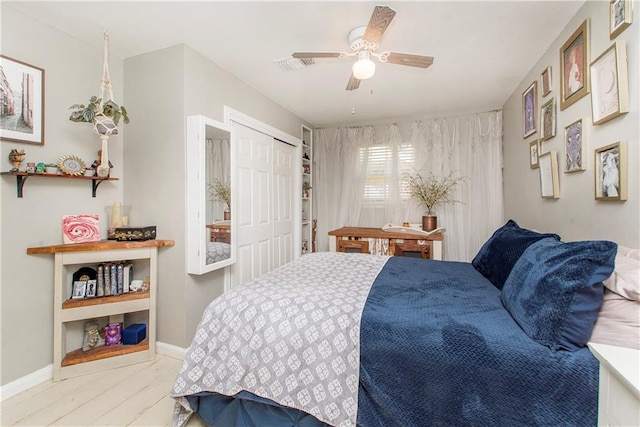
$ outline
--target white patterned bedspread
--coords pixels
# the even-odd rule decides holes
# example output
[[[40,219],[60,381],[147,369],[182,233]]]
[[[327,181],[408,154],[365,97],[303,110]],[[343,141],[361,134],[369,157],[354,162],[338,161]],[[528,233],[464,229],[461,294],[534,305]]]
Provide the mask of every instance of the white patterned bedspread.
[[[336,426],[356,426],[360,349],[360,323],[362,311],[372,284],[389,257],[349,253],[321,252],[306,255],[260,278],[226,293],[215,300],[205,310],[171,394],[177,400],[174,413],[174,425],[183,426],[193,412],[184,396],[208,390],[230,396],[245,390],[283,405],[307,412],[324,422]]]

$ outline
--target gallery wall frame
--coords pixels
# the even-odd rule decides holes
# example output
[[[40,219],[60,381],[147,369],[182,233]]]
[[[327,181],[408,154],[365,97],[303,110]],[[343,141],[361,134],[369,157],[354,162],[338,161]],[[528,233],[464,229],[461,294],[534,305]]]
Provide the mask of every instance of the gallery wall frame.
[[[0,116],[3,120],[0,126],[0,140],[6,141],[44,145],[44,118],[45,70],[30,64],[0,54],[0,82],[3,100],[0,104]]]
[[[560,108],[562,111],[589,93],[590,89],[589,69],[588,65],[589,61],[590,44],[589,19],[586,19],[574,32],[567,40],[560,49]]]
[[[564,172],[567,173],[582,171],[586,170],[586,160],[584,155],[585,151],[585,141],[583,133],[582,118],[564,127]]]
[[[620,141],[595,149],[594,169],[595,187],[595,199],[603,201],[623,201],[627,200],[627,145],[626,141]]]
[[[540,142],[539,139],[537,139],[529,143],[529,156],[530,168],[533,169],[538,168],[539,166]]]
[[[552,70],[551,66],[548,66],[541,74],[541,93],[543,97],[547,96],[551,91],[552,80]]]
[[[536,126],[537,124],[537,81],[535,81],[522,93],[522,108],[523,130],[523,137],[526,138],[534,134],[537,130]]]
[[[544,141],[549,139],[555,136],[556,132],[556,114],[555,97],[553,97],[546,102],[546,103],[542,105],[540,112],[540,141]]]
[[[541,189],[541,198],[552,198],[556,199],[560,197],[557,152],[555,151],[551,151],[543,154],[539,155],[539,169]]]
[[[594,125],[599,125],[622,115],[629,111],[629,94],[627,64],[626,45],[624,41],[616,41],[591,63],[591,83],[592,91],[591,96],[592,120]]]
[[[611,0],[609,8],[610,38],[612,40],[618,36],[624,30],[632,24],[632,0]]]

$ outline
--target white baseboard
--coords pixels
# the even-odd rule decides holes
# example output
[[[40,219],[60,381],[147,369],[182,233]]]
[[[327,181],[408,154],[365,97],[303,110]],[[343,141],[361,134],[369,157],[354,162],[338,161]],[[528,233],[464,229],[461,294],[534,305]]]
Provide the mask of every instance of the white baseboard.
[[[18,394],[26,390],[39,384],[52,379],[53,371],[53,365],[51,364],[45,367],[20,378],[4,385],[0,387],[0,401],[2,401]]]
[[[0,387],[0,401],[10,398],[18,394],[46,381],[52,380],[53,372],[53,365],[51,364],[45,367],[20,378],[4,385]],[[156,342],[156,350],[158,354],[161,354],[181,360],[183,360],[186,354],[187,349],[166,343]]]

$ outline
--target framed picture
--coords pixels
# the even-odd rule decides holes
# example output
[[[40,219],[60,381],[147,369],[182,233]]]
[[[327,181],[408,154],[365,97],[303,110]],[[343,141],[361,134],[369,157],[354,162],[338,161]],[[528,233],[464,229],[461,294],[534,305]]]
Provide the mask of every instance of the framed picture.
[[[63,244],[94,242],[101,239],[99,223],[99,216],[96,214],[81,214],[79,215],[63,215],[62,220]]]
[[[589,21],[587,18],[578,28],[563,45],[560,50],[561,89],[560,94],[560,110],[565,109],[589,93],[589,70],[588,66],[589,62]]]
[[[591,96],[592,112],[593,125],[599,125],[617,117],[629,111],[629,96],[627,67],[626,44],[622,41],[617,41],[607,49],[595,60],[591,64],[591,80],[592,92]]]
[[[557,159],[557,153],[555,150],[539,155],[539,168],[541,188],[541,197],[546,198],[559,198],[560,195],[559,190],[558,164]]]
[[[73,282],[72,297],[70,298],[75,299],[83,299],[85,298],[86,288],[87,281],[82,280],[78,280]]]
[[[96,297],[97,291],[97,280],[95,279],[91,279],[86,281],[86,292],[85,294],[86,298],[92,298]]]
[[[540,117],[540,140],[543,141],[551,138],[555,136],[556,130],[556,117],[555,98],[552,98],[544,104],[541,108]]]
[[[627,151],[626,142],[617,142],[606,146],[595,149],[595,200],[610,200],[614,201],[621,200],[627,200]]]
[[[543,97],[548,95],[551,91],[551,66],[549,66],[542,72],[541,76],[541,80],[542,94]]]
[[[530,164],[530,168],[534,169],[539,167],[539,163],[540,143],[538,139],[534,141],[530,142],[529,146]]]
[[[564,171],[567,173],[586,170],[586,164],[583,155],[585,148],[583,134],[582,119],[579,120],[566,126],[564,130],[565,162]]]
[[[523,137],[526,138],[536,132],[537,91],[537,81],[535,81],[523,92],[522,99],[523,130]]]
[[[0,140],[44,145],[44,92],[45,70],[0,54],[0,84],[3,98],[0,107]]]
[[[609,10],[610,32],[610,38],[611,40],[618,36],[623,31],[632,23],[632,0],[611,0]]]

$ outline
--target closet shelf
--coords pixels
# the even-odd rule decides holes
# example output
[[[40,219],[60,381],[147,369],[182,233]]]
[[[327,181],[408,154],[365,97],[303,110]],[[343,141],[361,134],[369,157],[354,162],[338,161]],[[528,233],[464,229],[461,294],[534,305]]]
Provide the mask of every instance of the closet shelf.
[[[118,178],[90,176],[80,176],[57,174],[35,173],[19,172],[12,171],[8,172],[2,172],[1,175],[8,176],[15,176],[16,178],[17,198],[23,198],[23,188],[24,184],[28,178],[33,176],[37,177],[48,178],[77,179],[84,180],[90,180],[92,183],[92,197],[96,198],[96,192],[99,185],[104,181],[115,181],[120,179]]]

